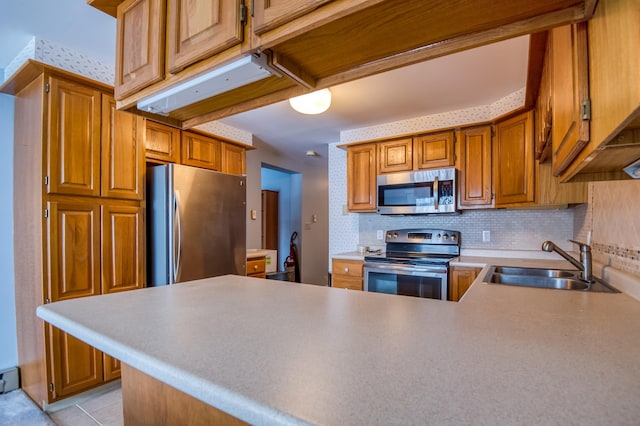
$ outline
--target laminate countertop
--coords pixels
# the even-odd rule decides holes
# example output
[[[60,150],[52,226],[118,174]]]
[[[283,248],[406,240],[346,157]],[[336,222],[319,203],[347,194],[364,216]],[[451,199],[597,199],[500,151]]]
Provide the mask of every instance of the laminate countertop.
[[[37,316],[137,369],[251,424],[321,424],[326,425],[423,424],[525,424],[638,425],[640,410],[640,303],[624,293],[607,294],[524,288],[486,284],[477,279],[460,303],[364,292],[228,275],[180,284],[58,302],[38,307]],[[541,265],[536,260],[516,264]]]

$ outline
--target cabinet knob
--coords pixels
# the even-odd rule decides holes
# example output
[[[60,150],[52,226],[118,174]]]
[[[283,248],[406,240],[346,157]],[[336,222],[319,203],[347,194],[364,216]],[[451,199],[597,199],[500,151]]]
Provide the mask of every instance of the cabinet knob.
[[[258,270],[258,265],[254,265],[254,270]]]
[[[345,267],[344,270],[345,273],[348,273],[349,272],[349,268],[347,267]]]

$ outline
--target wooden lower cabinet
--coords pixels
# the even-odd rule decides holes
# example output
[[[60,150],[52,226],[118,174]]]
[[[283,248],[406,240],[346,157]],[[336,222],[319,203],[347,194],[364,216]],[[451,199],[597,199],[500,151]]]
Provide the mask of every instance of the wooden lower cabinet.
[[[335,259],[332,260],[332,287],[363,291],[363,268],[364,262],[359,260]]]
[[[482,268],[466,267],[452,267],[450,273],[450,279],[449,300],[457,302],[467,291],[480,272]]]
[[[247,276],[249,277],[262,278],[266,278],[266,257],[262,256],[260,257],[247,259]]]
[[[104,382],[109,381],[120,378],[122,366],[120,361],[106,354],[103,354],[103,372]]]
[[[48,326],[50,337],[50,382],[53,386],[49,388],[54,400],[75,394],[103,383],[103,353],[70,335],[52,326]]]

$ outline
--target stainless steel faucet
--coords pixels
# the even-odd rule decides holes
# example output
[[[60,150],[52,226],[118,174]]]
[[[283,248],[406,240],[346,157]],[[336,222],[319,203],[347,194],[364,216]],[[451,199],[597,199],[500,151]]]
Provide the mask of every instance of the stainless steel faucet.
[[[568,240],[571,242],[578,245],[580,248],[580,261],[578,261],[566,252],[558,247],[552,241],[545,241],[542,245],[542,250],[549,252],[555,251],[571,263],[579,270],[581,271],[583,280],[590,282],[594,281],[592,273],[592,260],[590,245],[573,240]]]

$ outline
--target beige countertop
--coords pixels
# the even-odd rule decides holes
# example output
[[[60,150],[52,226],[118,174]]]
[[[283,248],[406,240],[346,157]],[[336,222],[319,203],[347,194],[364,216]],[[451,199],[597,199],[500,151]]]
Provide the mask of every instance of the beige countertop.
[[[247,249],[246,251],[246,255],[247,259],[262,257],[266,257],[269,253],[267,251],[259,249]]]
[[[355,291],[235,276],[224,276],[193,282],[59,302],[38,307],[38,316],[126,363],[186,393],[253,424],[321,424],[325,425],[424,424],[525,424],[636,425],[640,415],[640,303],[623,293],[609,294],[509,287],[476,281],[460,303]],[[521,266],[542,266],[536,260],[515,260]]]

